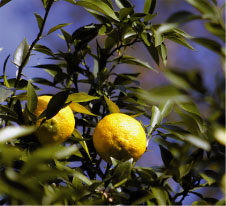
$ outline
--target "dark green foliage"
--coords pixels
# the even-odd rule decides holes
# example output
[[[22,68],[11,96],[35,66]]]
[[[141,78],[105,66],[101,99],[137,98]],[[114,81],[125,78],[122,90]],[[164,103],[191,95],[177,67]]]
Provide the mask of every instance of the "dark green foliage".
[[[192,194],[199,198],[192,205],[221,205],[225,204],[224,196],[220,200],[213,196],[209,197],[202,193],[201,188],[216,188],[224,190],[222,178],[225,173],[225,139],[225,117],[225,100],[224,85],[225,81],[223,74],[219,74],[213,94],[204,86],[202,74],[197,70],[190,70],[184,71],[179,68],[167,68],[167,61],[168,55],[165,38],[193,50],[190,40],[203,46],[215,52],[224,62],[225,54],[222,42],[224,41],[225,29],[223,18],[215,0],[186,0],[191,5],[197,9],[196,13],[185,11],[179,11],[171,15],[166,22],[159,24],[153,24],[151,20],[157,16],[156,5],[159,1],[153,0],[145,0],[143,13],[136,13],[136,7],[128,0],[65,0],[73,6],[82,6],[100,22],[85,25],[70,34],[62,28],[70,23],[57,24],[45,34],[50,35],[57,30],[61,30],[61,37],[67,46],[67,51],[59,51],[55,53],[45,45],[38,44],[39,39],[44,38],[46,20],[53,4],[58,4],[57,0],[41,0],[46,11],[43,17],[35,13],[39,31],[34,41],[29,46],[25,38],[19,45],[14,54],[13,62],[18,68],[18,76],[7,79],[7,65],[11,56],[6,57],[2,70],[3,74],[0,79],[0,204],[11,205],[27,204],[34,205],[87,205],[131,204],[152,205],[183,205],[184,200]],[[162,165],[158,167],[143,167],[134,165],[132,158],[124,163],[119,160],[112,159],[112,164],[106,163],[97,155],[92,142],[93,130],[100,119],[111,112],[124,112],[134,117],[141,116],[148,139],[148,144],[155,142],[161,155]],[[47,119],[52,118],[61,108],[73,102],[76,121],[76,127],[71,137],[60,146],[41,146],[34,135],[36,118],[33,113],[37,105],[37,95],[43,85],[56,90],[46,109],[40,116]],[[114,71],[119,64],[125,64],[143,67],[153,72],[160,72],[170,83],[147,90],[142,89],[138,80],[139,72],[135,73],[124,71],[119,74]],[[44,53],[49,60],[49,64],[33,65],[32,70],[44,70],[52,78],[35,77],[29,80],[23,76],[22,72],[32,52]],[[193,37],[179,28],[179,25],[196,20],[202,21],[206,29],[217,38],[211,39],[200,37]],[[158,68],[133,56],[128,55],[126,50],[135,44],[143,44]],[[82,83],[88,85],[88,93],[82,92],[80,87]],[[24,122],[23,109],[27,112],[30,122]],[[207,107],[205,113],[198,110],[203,104]],[[13,2],[1,0],[0,7]],[[95,49],[91,48],[91,42],[95,44]],[[87,62],[91,57],[92,63]],[[101,36],[102,42],[97,38]]]

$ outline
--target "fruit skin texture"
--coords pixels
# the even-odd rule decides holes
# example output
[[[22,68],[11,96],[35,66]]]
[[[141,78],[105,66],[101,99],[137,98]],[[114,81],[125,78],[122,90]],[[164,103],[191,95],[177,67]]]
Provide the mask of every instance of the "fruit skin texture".
[[[41,123],[43,119],[41,119],[37,120],[36,125],[38,128],[36,132],[35,131],[35,136],[37,137],[41,144],[45,145],[48,144],[60,144],[70,137],[73,132],[75,125],[75,120],[74,115],[72,111],[69,106],[65,106],[67,107],[62,108],[55,116],[50,119],[46,120],[42,125]],[[37,107],[34,113],[37,118],[47,107],[48,103],[52,97],[53,96],[39,96],[38,99]]]
[[[146,150],[146,135],[144,130],[141,124],[135,119],[125,114],[121,113],[112,113],[112,114],[105,116],[97,125],[94,131],[93,140],[94,146],[98,154],[107,162],[111,163],[110,157],[114,158],[121,161],[125,161],[133,157],[133,160],[136,161],[141,157]]]

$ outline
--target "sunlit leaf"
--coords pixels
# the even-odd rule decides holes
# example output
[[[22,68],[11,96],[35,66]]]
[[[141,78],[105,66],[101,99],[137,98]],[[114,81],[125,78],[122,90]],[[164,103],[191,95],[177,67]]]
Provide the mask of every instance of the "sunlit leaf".
[[[115,0],[115,2],[120,9],[125,8],[131,8],[132,7],[131,3],[127,0]]]
[[[163,188],[157,187],[151,187],[151,192],[152,190],[153,194],[157,201],[159,205],[166,205],[168,197],[167,193],[165,192]]]
[[[27,55],[29,50],[29,46],[25,37],[24,39],[21,43],[16,49],[15,53],[14,54],[14,58],[13,62],[19,67],[20,67],[22,63],[25,59],[26,55]]]
[[[84,102],[91,101],[97,99],[99,99],[99,97],[95,96],[88,95],[87,93],[81,92],[79,93],[74,93],[69,95],[67,99],[67,102],[71,102],[69,101],[76,102]]]
[[[155,126],[159,124],[162,118],[161,113],[158,107],[154,106],[152,108],[152,114],[150,122],[149,134],[150,134],[152,133],[154,128],[155,128]]]
[[[108,98],[105,96],[104,97],[106,102],[109,110],[111,114],[112,113],[120,113],[120,110],[118,106]]]
[[[165,101],[167,102],[161,102],[159,106],[159,109],[161,113],[162,118],[164,118],[169,115],[172,110],[174,105],[172,101],[170,100]]]
[[[80,104],[79,104],[75,102],[71,102],[73,103],[69,103],[71,104],[69,105],[72,110],[72,111],[76,112],[90,115],[94,116],[98,116],[96,115],[91,112],[85,107]]]

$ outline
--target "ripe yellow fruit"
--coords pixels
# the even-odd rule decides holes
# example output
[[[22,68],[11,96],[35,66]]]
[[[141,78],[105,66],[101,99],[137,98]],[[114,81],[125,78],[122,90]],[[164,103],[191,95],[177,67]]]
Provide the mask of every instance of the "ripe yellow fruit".
[[[97,125],[94,131],[93,140],[94,146],[98,154],[107,162],[111,162],[110,156],[114,158],[121,161],[125,161],[131,158],[136,161],[141,157],[146,150],[146,135],[144,130],[141,124],[135,119],[125,114],[119,113],[112,113],[112,114],[105,116]]]
[[[41,124],[41,123],[43,119],[39,119],[36,123],[36,125],[38,128],[36,132],[35,131],[35,136],[37,137],[41,144],[45,145],[48,144],[60,144],[70,137],[73,132],[75,125],[75,120],[74,115],[72,111],[69,106],[65,106],[67,107],[62,108],[55,116],[50,119],[46,120],[45,122]],[[38,99],[37,107],[34,113],[37,118],[47,107],[48,103],[52,97],[50,96],[39,96]]]

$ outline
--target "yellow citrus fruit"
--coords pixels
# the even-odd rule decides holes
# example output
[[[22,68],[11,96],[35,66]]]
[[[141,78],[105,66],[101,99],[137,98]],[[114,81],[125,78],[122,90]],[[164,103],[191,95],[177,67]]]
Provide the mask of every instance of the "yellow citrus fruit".
[[[121,113],[112,113],[112,114],[105,116],[97,125],[94,131],[93,140],[94,146],[98,154],[107,162],[111,162],[110,156],[118,160],[123,161],[133,158],[134,161],[136,161],[142,156],[146,149],[146,135],[144,130],[141,124],[135,119],[125,114]]]
[[[72,111],[69,106],[65,106],[67,107],[62,108],[55,116],[50,119],[46,120],[45,122],[41,124],[41,123],[43,119],[39,119],[36,123],[36,125],[38,128],[35,134],[40,142],[40,143],[44,145],[47,144],[59,144],[63,142],[70,137],[73,132],[75,125],[75,119]],[[45,110],[46,110],[48,103],[52,97],[53,96],[39,96],[38,99],[37,107],[34,113],[37,117]]]

